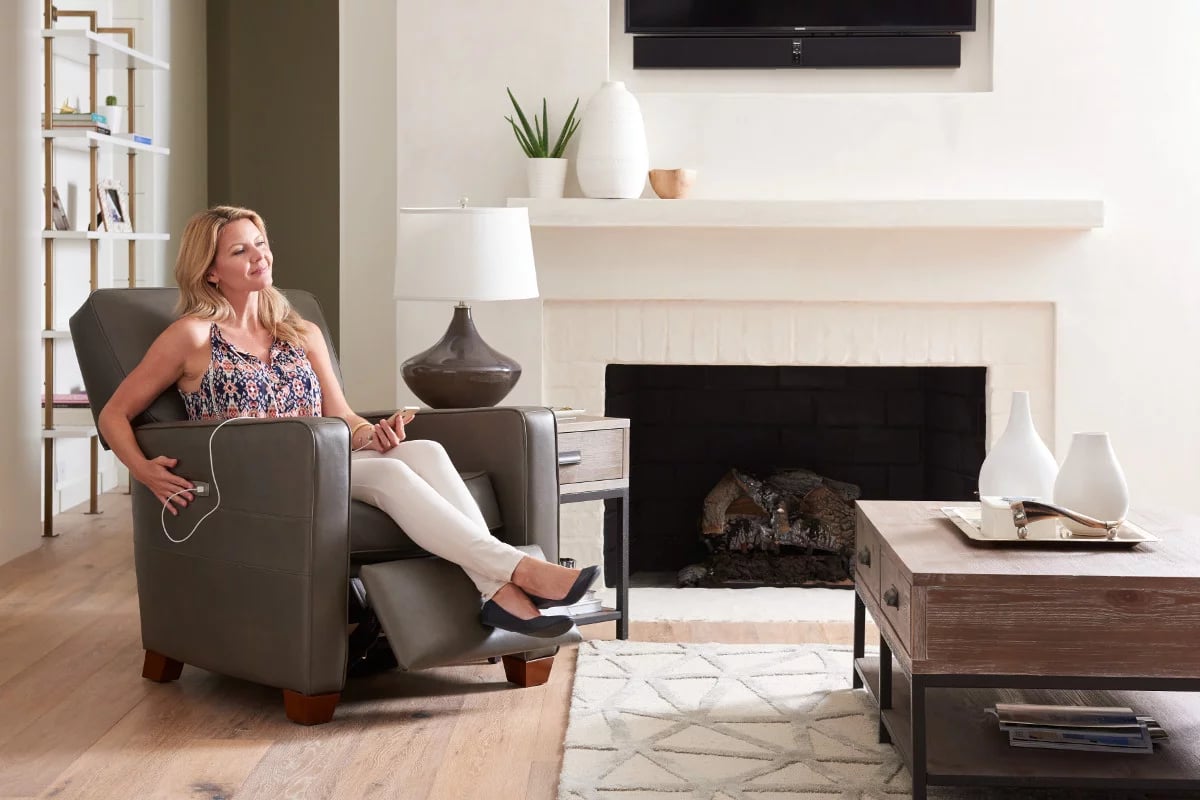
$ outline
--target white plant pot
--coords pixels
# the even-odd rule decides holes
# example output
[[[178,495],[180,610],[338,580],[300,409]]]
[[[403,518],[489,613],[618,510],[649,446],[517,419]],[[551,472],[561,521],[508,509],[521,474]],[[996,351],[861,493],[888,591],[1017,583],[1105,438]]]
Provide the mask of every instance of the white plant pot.
[[[1004,432],[991,448],[981,468],[979,479],[979,492],[981,496],[1037,498],[1046,501],[1053,496],[1058,466],[1053,456],[1038,434],[1033,424],[1028,391],[1013,391],[1009,421]]]
[[[1059,473],[1054,489],[1054,503],[1099,520],[1112,521],[1125,519],[1129,509],[1129,493],[1124,473],[1116,457],[1107,433],[1097,432],[1074,433],[1070,449]],[[1063,520],[1064,526],[1082,533],[1095,533],[1094,529],[1090,529],[1068,520]]]
[[[527,163],[528,196],[532,198],[563,198],[568,162],[567,158],[528,158]]]
[[[124,116],[125,108],[119,105],[113,106],[106,105],[103,112],[107,122],[107,126],[112,134],[123,133]]]
[[[637,100],[625,87],[622,81],[605,82],[589,101],[582,117],[576,161],[577,178],[584,195],[591,198],[637,198],[643,193],[648,174],[649,159],[643,118]]]

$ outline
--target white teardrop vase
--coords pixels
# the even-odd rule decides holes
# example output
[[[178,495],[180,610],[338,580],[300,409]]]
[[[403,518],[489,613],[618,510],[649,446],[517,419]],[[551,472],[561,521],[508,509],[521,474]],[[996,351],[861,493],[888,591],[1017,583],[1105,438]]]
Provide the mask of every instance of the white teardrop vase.
[[[1057,462],[1038,434],[1033,424],[1028,391],[1013,391],[1009,421],[1004,432],[991,448],[982,464],[979,479],[979,495],[984,496],[1018,497],[1048,500],[1053,496],[1058,469]]]
[[[583,194],[590,198],[638,198],[643,192],[649,169],[648,151],[643,118],[637,100],[625,87],[624,82],[610,81],[604,84],[590,100],[581,118],[578,149],[575,161],[577,176]]]
[[[1116,457],[1107,432],[1084,432],[1074,434],[1070,448],[1055,483],[1053,499],[1056,504],[1102,521],[1124,520],[1129,510],[1129,494],[1125,475]],[[1073,531],[1095,534],[1095,530],[1064,519],[1063,524]]]

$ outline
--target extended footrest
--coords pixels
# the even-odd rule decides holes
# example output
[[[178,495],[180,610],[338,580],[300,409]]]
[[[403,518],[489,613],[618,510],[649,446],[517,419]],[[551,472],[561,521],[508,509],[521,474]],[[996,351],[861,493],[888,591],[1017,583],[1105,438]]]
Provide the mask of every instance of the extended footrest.
[[[479,592],[459,566],[437,558],[416,558],[361,566],[360,572],[369,603],[379,620],[401,669],[411,670],[462,663],[579,642],[582,638],[577,627],[554,639],[542,639],[484,626],[478,621],[481,604]],[[517,548],[535,557],[543,557],[540,548],[532,545]]]

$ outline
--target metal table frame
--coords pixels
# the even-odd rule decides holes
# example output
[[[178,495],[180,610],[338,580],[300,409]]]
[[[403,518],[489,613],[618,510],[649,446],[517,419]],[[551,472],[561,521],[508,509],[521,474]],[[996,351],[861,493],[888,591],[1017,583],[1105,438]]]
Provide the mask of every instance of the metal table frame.
[[[560,493],[560,504],[605,500],[604,549],[604,567],[605,583],[616,588],[616,608],[576,617],[577,626],[615,620],[617,639],[628,640],[629,536],[629,488],[626,481],[625,486],[565,493]],[[615,505],[619,521],[617,525],[609,525],[610,502]]]

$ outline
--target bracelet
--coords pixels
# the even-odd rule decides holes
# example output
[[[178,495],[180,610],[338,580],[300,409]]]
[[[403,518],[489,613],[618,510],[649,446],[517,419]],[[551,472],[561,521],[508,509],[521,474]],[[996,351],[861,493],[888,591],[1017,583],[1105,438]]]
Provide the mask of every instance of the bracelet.
[[[373,428],[372,423],[364,421],[359,423],[352,427],[350,435],[351,445],[353,448],[353,440],[357,433],[357,431],[363,428]]]

